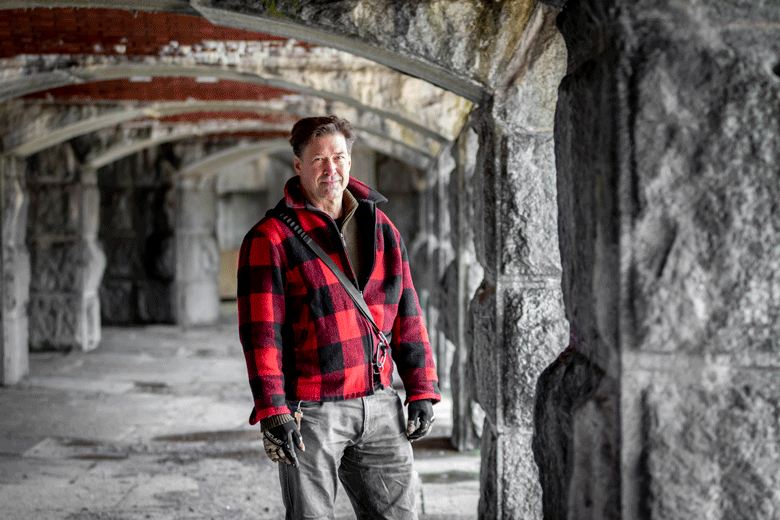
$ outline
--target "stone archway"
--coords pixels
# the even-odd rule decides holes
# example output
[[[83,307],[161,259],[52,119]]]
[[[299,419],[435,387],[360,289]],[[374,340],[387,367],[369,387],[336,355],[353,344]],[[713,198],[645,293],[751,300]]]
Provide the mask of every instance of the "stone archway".
[[[289,36],[290,32],[364,57],[363,66],[377,70],[371,60],[427,80],[422,81],[390,71],[381,82],[360,84],[365,77],[358,69],[322,76],[330,88],[307,78],[292,81],[288,75],[239,66],[196,67],[175,56],[162,56],[163,65],[140,66],[123,57],[75,59],[76,69],[67,72],[44,63],[27,69],[35,74],[8,85],[5,92],[28,93],[30,79],[49,81],[49,86],[122,77],[181,76],[229,79],[300,92],[311,100],[295,111],[292,102],[281,108],[294,114],[344,108],[356,115],[368,139],[377,136],[396,157],[429,159],[425,181],[421,231],[416,250],[429,267],[423,285],[429,293],[429,315],[440,359],[453,356],[461,440],[469,444],[474,395],[484,415],[482,429],[483,468],[481,518],[534,517],[540,509],[541,494],[531,450],[533,382],[564,345],[567,332],[560,291],[560,267],[557,238],[552,126],[557,86],[565,69],[566,51],[555,25],[556,9],[527,0],[484,4],[461,0],[423,4],[389,2],[335,2],[322,9],[313,3],[275,2],[250,9],[237,2],[168,2],[158,8],[203,15],[220,25]],[[43,144],[74,135],[72,126],[56,123],[38,137]],[[95,134],[117,114],[100,113],[75,119]],[[20,148],[34,141],[11,134],[6,141]],[[455,302],[455,319],[444,312],[448,302]],[[110,2],[93,2],[93,7],[113,7]],[[135,108],[116,106],[117,112]]]

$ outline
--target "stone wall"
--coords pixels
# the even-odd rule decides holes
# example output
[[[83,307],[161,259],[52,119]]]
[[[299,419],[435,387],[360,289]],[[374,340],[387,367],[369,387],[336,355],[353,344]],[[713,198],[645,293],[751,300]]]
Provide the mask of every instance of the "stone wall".
[[[121,159],[99,170],[98,179],[101,191],[100,238],[108,259],[107,269],[100,289],[102,304],[102,319],[104,324],[173,323],[175,318],[173,285],[175,274],[173,175],[178,158],[157,148]]]
[[[473,111],[460,136],[437,159],[426,174],[418,238],[413,247],[415,264],[428,266],[419,277],[438,356],[440,374],[443,370],[453,398],[453,445],[463,450],[482,446],[480,518],[541,518],[541,491],[531,445],[536,378],[567,344],[567,330],[560,287],[561,269],[558,241],[553,125],[557,86],[565,71],[566,49],[555,25],[556,9],[541,5],[529,11],[524,33],[512,59],[493,80],[497,86],[492,99]]]
[[[78,143],[68,143],[48,149],[29,158],[25,174],[29,198],[26,239],[31,265],[29,312],[29,341],[32,348],[46,348],[91,350],[96,347],[100,339],[100,303],[98,289],[105,265],[105,258],[97,240],[98,209],[100,200],[94,173],[82,167],[83,157]]]
[[[30,270],[30,258],[25,240],[27,223],[27,208],[29,200],[25,190],[26,183],[24,173],[27,165],[22,161],[3,157],[0,166],[0,182],[2,182],[2,249],[2,300],[1,315],[3,328],[0,349],[2,361],[0,372],[0,384],[5,385],[17,383],[29,370],[28,328],[29,324],[27,311],[29,302]]]
[[[558,84],[565,71],[566,49],[555,25],[556,9],[539,5],[530,12],[523,37],[511,62],[495,80],[497,87],[492,100],[475,109],[458,139],[441,154],[427,173],[421,216],[421,233],[427,239],[415,247],[416,257],[425,261],[429,271],[422,275],[430,294],[429,321],[435,325],[439,352],[445,352],[451,368],[454,417],[453,445],[466,450],[480,442],[482,455],[480,518],[539,518],[541,514],[541,491],[531,447],[535,383],[541,371],[566,347],[568,331],[560,290],[561,268],[557,236],[556,180],[554,162],[553,118]]]
[[[559,21],[569,52],[569,69],[559,91],[555,134],[564,300],[577,337],[571,355],[550,367],[538,384],[537,458],[545,467],[545,518],[691,518],[777,518],[780,398],[778,354],[777,256],[780,251],[777,162],[780,152],[780,76],[780,11],[776,2],[603,2],[569,1]],[[557,426],[571,424],[571,435]]]

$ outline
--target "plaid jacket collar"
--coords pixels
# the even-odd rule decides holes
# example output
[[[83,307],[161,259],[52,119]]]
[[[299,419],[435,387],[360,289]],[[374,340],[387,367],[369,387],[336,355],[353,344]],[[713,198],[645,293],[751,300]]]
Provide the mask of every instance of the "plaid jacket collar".
[[[287,181],[284,191],[284,199],[285,203],[289,208],[296,209],[314,209],[312,205],[306,199],[300,187],[300,176],[295,176]],[[385,197],[364,183],[350,176],[347,188],[359,202],[370,202],[374,204],[381,202],[388,202]]]

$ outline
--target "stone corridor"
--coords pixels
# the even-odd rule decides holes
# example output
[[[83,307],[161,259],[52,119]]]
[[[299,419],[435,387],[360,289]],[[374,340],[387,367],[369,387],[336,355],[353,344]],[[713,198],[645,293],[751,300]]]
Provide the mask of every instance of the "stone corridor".
[[[776,0],[262,0],[7,0],[0,3],[0,152],[2,339],[0,343],[0,431],[8,432],[0,459],[0,510],[10,503],[24,516],[39,506],[54,518],[140,518],[134,504],[152,518],[275,516],[279,509],[257,510],[245,484],[271,469],[251,458],[257,440],[236,404],[249,396],[225,306],[235,305],[235,255],[244,233],[276,202],[293,170],[288,131],[300,117],[335,113],[352,121],[357,131],[351,173],[388,197],[384,209],[404,236],[447,403],[447,438],[440,438],[443,461],[467,461],[420,480],[422,496],[464,498],[453,510],[477,519],[780,519],[780,275],[780,2]],[[232,479],[244,471],[251,477],[239,485]],[[179,366],[169,373],[159,360]],[[25,499],[13,493],[38,489]]]
[[[119,519],[278,519],[284,516],[276,468],[264,455],[259,431],[246,423],[252,401],[247,389],[243,354],[235,332],[236,316],[227,310],[216,325],[183,331],[172,325],[135,326],[130,328],[106,327],[100,347],[92,351],[32,353],[30,374],[22,383],[0,392],[0,501],[4,520]],[[451,401],[447,398],[439,407],[439,418],[432,436],[415,446],[418,510],[421,520],[474,518],[479,496],[479,452],[458,453],[449,443]],[[337,519],[355,519],[345,493],[338,494]]]

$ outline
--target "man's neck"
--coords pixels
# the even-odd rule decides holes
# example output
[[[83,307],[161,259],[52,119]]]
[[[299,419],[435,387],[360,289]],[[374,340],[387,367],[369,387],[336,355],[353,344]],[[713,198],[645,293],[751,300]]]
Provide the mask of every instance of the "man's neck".
[[[335,220],[343,215],[343,194],[336,199],[330,200],[331,199],[318,200],[301,184],[301,192],[310,204],[316,208],[326,213]]]
[[[335,219],[340,218],[343,214],[343,204],[342,202],[343,198],[339,197],[338,201],[324,201],[320,206],[314,206],[328,214],[331,218]]]

